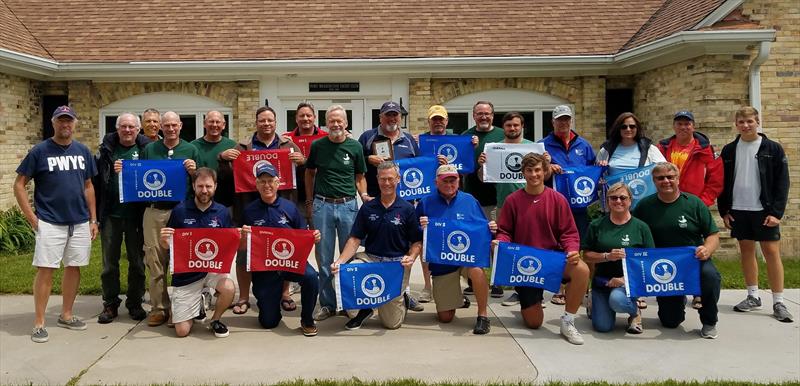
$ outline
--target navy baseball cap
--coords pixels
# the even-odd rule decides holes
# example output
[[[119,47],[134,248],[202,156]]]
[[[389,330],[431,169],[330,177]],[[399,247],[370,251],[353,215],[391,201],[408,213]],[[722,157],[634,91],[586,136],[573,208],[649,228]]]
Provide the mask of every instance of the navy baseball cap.
[[[380,114],[384,114],[390,112],[394,112],[400,114],[401,114],[401,109],[399,104],[393,101],[387,101],[382,105],[380,110]]]
[[[682,118],[687,119],[694,122],[694,118],[693,113],[687,110],[682,110],[677,112],[674,116],[673,120],[681,119]]]
[[[278,173],[276,169],[272,164],[268,163],[264,163],[260,165],[259,165],[256,171],[256,177],[260,177],[262,174],[266,174],[272,177],[278,177]]]
[[[65,115],[69,116],[73,119],[77,119],[77,116],[75,112],[70,106],[65,105],[63,106],[57,107],[53,113],[52,118],[53,119],[55,119],[61,116]]]

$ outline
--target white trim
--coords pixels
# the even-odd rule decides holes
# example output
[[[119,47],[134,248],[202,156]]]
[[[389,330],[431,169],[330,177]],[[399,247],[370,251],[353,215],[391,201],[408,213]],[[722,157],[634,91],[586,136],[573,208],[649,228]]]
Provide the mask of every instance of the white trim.
[[[718,22],[727,16],[742,4],[745,0],[729,0],[724,3],[718,7],[691,29],[692,30],[697,30],[705,27],[709,27]]]
[[[760,119],[762,124],[759,128],[760,132],[764,121],[764,117],[761,104],[761,65],[768,59],[771,46],[771,42],[761,42],[758,48],[758,53],[751,63],[750,66],[749,89],[750,93],[750,105],[760,112]]]

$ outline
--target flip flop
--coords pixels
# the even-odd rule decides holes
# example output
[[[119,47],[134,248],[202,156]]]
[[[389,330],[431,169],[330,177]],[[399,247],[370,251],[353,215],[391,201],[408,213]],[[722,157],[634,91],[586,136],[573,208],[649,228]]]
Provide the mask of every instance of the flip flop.
[[[243,301],[239,300],[233,307],[232,313],[239,315],[245,314],[249,309],[250,305],[249,301]]]
[[[285,311],[289,312],[293,311],[297,309],[297,306],[293,299],[289,298],[287,299],[282,299],[281,302],[281,308]]]
[[[628,319],[628,325],[626,331],[631,334],[641,334],[643,331],[641,317],[641,311],[634,316],[630,316]]]
[[[551,302],[552,304],[561,305],[565,305],[566,303],[566,299],[564,294],[558,293],[560,294],[556,294],[551,298]]]
[[[702,302],[702,300],[700,296],[696,296],[698,297],[694,297],[691,304],[693,309],[699,310],[700,309],[703,307]]]
[[[642,298],[637,298],[636,303],[637,301],[637,307],[640,309],[646,309],[648,306],[646,300]]]

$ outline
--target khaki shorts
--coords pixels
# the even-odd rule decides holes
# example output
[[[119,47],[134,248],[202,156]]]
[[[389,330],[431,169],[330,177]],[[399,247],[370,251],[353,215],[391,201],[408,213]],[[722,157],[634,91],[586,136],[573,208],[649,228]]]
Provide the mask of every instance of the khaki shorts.
[[[62,262],[64,266],[88,266],[91,244],[91,235],[89,222],[72,225],[58,225],[45,222],[40,219],[38,223],[38,229],[35,233],[35,248],[32,265],[38,267],[59,268]]]
[[[448,274],[436,276],[432,276],[432,293],[437,312],[450,311],[460,308],[464,303],[460,277],[468,279],[470,267],[460,267],[459,269]]]
[[[192,319],[200,314],[201,307],[203,307],[202,295],[201,294],[204,287],[215,288],[220,280],[228,279],[228,274],[222,274],[208,273],[204,278],[184,286],[174,287],[171,297],[172,320],[174,324]]]
[[[383,326],[388,329],[396,329],[400,327],[404,321],[407,310],[404,301],[404,296],[402,295],[391,300],[377,309],[379,318]],[[363,252],[357,252],[350,263],[361,263],[380,262],[381,260],[374,258]],[[407,288],[409,280],[410,267],[404,267],[404,272],[402,284],[403,291]]]

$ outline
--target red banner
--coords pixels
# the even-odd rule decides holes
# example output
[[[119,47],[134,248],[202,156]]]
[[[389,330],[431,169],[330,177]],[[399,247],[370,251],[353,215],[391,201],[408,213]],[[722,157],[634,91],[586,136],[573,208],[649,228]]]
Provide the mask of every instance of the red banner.
[[[170,272],[175,273],[200,272],[222,273],[226,274],[231,272],[231,268],[239,246],[240,238],[240,231],[236,228],[182,228],[176,229],[170,242]]]
[[[313,142],[328,135],[324,133],[314,135],[294,136],[290,137],[295,144],[300,148],[303,155],[307,158],[309,155],[312,142]]]
[[[296,174],[294,163],[289,159],[290,149],[277,149],[275,150],[243,151],[233,162],[235,189],[236,193],[256,191],[255,178],[255,174],[257,167],[264,163],[272,164],[278,172],[280,181],[279,190],[296,189]]]
[[[308,257],[314,244],[313,231],[296,229],[282,228],[260,227],[253,226],[251,232],[248,236],[247,249],[247,271],[284,271],[301,274],[305,272]]]

